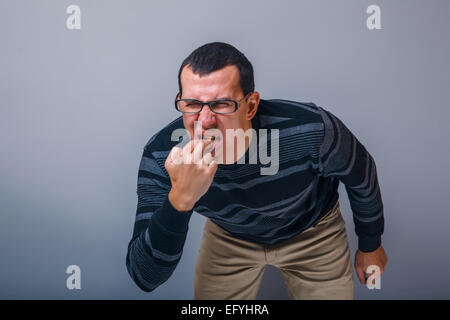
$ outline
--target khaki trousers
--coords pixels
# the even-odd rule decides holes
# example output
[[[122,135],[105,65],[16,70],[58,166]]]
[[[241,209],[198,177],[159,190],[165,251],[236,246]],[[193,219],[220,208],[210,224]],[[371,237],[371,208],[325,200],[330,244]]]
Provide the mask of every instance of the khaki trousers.
[[[238,239],[208,219],[206,221],[202,241],[197,260],[194,277],[194,299],[219,299],[223,300],[238,299],[255,299],[259,288],[266,264],[273,265],[280,270],[285,282],[290,299],[354,299],[354,285],[353,272],[345,225],[340,210],[339,200],[334,207],[314,226],[307,229],[295,237],[274,245],[263,245]]]

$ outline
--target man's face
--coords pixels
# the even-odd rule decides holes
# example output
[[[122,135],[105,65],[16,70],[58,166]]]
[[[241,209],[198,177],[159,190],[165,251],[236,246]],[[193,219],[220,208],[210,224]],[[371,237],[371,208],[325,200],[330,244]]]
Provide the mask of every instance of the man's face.
[[[226,146],[226,129],[242,129],[245,131],[251,127],[251,120],[256,112],[259,101],[259,95],[256,91],[248,96],[247,101],[241,100],[244,95],[239,82],[239,73],[236,66],[230,65],[201,77],[193,72],[189,66],[185,66],[181,73],[180,78],[182,89],[182,99],[194,99],[206,102],[217,99],[225,98],[241,101],[239,106],[236,112],[228,114],[218,114],[214,113],[205,105],[200,113],[196,114],[183,114],[183,121],[185,129],[189,132],[191,139],[197,135],[203,134],[206,130],[214,128],[220,131],[224,140],[221,145]],[[200,122],[202,128],[194,133],[194,121]],[[225,147],[221,151],[225,157],[226,152]],[[197,123],[196,129],[200,128]]]

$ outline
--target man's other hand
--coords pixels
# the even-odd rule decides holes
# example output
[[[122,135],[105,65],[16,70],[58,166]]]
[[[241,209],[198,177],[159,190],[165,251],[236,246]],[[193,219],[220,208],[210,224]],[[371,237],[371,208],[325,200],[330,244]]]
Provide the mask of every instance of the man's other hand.
[[[375,272],[374,270],[372,273],[367,273],[368,267],[374,265],[378,266],[380,270],[380,277],[383,273],[388,260],[385,251],[381,245],[377,249],[371,252],[364,252],[357,250],[355,257],[355,269],[359,280],[362,284],[366,284],[367,278]]]

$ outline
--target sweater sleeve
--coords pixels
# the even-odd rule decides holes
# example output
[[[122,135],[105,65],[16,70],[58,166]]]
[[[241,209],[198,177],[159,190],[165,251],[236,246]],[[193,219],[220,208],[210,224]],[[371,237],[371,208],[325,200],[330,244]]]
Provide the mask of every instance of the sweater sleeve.
[[[171,204],[168,198],[168,194],[170,190],[170,180],[166,171],[162,169],[148,148],[144,148],[138,172],[137,192],[138,200],[133,235],[128,247],[126,258],[126,267],[132,279],[140,289],[146,292],[151,292],[168,279],[175,269],[181,257],[188,230],[188,224],[193,211],[181,212],[175,209]]]
[[[353,215],[353,219],[355,226],[355,231],[358,237],[358,249],[364,252],[370,252],[376,250],[381,244],[381,236],[384,230],[384,226],[383,205],[377,176],[376,167],[374,160],[367,150],[341,121],[330,112],[318,107],[324,122],[324,138],[320,149],[319,164],[319,169],[324,177],[333,177],[338,179],[345,185]]]

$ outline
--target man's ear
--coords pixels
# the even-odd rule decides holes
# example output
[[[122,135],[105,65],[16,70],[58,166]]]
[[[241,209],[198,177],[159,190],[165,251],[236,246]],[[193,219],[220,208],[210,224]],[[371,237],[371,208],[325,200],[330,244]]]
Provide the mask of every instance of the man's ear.
[[[259,93],[255,91],[248,96],[247,101],[248,108],[247,113],[247,120],[251,120],[255,115],[257,111],[260,99]]]

